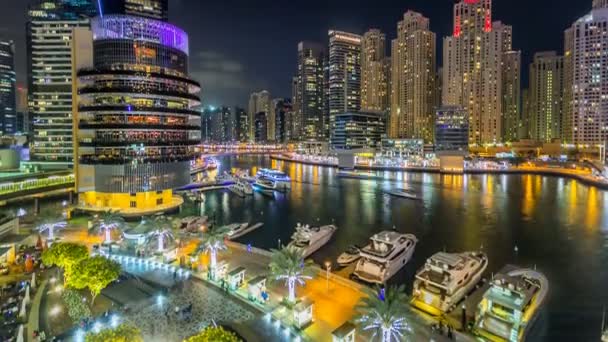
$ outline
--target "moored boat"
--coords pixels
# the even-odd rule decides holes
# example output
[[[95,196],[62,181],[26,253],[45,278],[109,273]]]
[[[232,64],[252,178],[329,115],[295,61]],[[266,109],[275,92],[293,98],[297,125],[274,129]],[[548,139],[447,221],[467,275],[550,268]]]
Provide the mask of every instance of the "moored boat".
[[[311,227],[307,225],[302,225],[298,223],[296,230],[292,236],[292,240],[288,245],[301,250],[303,257],[307,257],[315,252],[329,241],[337,229],[337,227],[333,225],[328,225],[317,227]]]
[[[540,312],[541,307],[546,299],[549,288],[549,282],[543,274],[535,270],[520,268],[503,274],[499,274],[493,278],[488,289],[484,294],[482,299],[478,305],[475,317],[475,323],[474,332],[483,339],[491,341],[523,341]]]
[[[393,231],[383,231],[372,236],[368,245],[361,249],[361,257],[357,263],[353,275],[354,277],[366,282],[372,283],[383,284],[402,268],[410,259],[414,251],[418,239],[412,234],[405,234]]]
[[[352,245],[344,252],[338,257],[337,262],[340,266],[346,266],[353,263],[358,260],[360,259],[360,248],[356,246]]]
[[[481,252],[447,253],[443,252],[439,252],[430,257],[425,264],[416,274],[416,278],[414,282],[412,298],[411,302],[413,306],[426,312],[437,316],[450,311],[470,292],[481,279],[482,275],[486,268],[488,263],[488,259],[485,253]]]

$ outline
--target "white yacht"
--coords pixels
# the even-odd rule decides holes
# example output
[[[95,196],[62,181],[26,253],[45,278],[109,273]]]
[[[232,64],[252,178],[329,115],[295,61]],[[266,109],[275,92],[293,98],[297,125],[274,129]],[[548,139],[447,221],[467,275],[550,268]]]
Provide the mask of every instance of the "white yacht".
[[[248,182],[239,178],[237,178],[235,183],[229,187],[229,190],[233,192],[239,196],[244,197],[248,195],[252,195],[253,193],[253,189],[252,185]]]
[[[304,258],[309,256],[329,241],[337,229],[337,227],[333,225],[327,225],[319,227],[311,227],[307,225],[302,226],[299,222],[296,227],[296,230],[292,236],[292,241],[287,245],[295,247],[301,250]]]
[[[260,222],[253,225],[249,225],[246,223],[241,224],[236,227],[228,232],[228,239],[232,240],[242,236],[246,234],[263,226],[263,223]]]
[[[360,259],[360,248],[356,246],[352,245],[343,253],[338,257],[337,262],[340,266],[346,266],[353,263],[359,259]]]
[[[486,254],[482,252],[449,253],[439,252],[430,257],[425,264],[416,274],[416,278],[414,282],[412,299],[411,301],[412,305],[424,311],[437,316],[450,311],[470,292],[479,281],[488,264],[488,259]]]
[[[265,177],[258,177],[255,182],[254,186],[261,189],[271,190],[275,190],[277,185],[276,186],[276,182],[272,180]]]
[[[229,224],[225,226],[228,230],[228,231],[227,235],[228,239],[233,238],[238,233],[239,233],[245,229],[249,226],[249,222],[245,222],[241,223],[235,223]]]
[[[365,282],[383,284],[402,268],[410,259],[414,251],[417,239],[413,234],[405,234],[393,231],[384,231],[372,236],[368,245],[361,249],[361,259],[357,262],[353,276]]]
[[[215,181],[216,179],[216,183],[220,184],[231,183],[235,182],[235,177],[231,174],[225,171],[224,172],[216,176]]]
[[[535,270],[530,269],[518,268],[504,274],[500,273],[494,277],[478,305],[475,315],[475,324],[473,332],[486,340],[495,341],[523,341],[538,317],[542,306],[546,300],[549,289],[549,282],[543,274]]]

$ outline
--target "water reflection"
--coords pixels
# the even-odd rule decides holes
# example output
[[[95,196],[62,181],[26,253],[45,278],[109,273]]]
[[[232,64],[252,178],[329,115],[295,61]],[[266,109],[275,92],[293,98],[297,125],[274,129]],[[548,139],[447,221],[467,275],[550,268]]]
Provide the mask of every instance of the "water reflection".
[[[336,169],[272,161],[262,157],[242,157],[222,160],[221,166],[253,169],[271,166],[281,168],[293,179],[291,191],[274,199],[258,196],[248,199],[240,199],[221,191],[208,193],[205,208],[208,216],[215,212],[226,222],[249,221],[264,221],[264,226],[245,237],[243,241],[264,248],[274,248],[278,239],[288,242],[296,222],[326,224],[334,222],[339,227],[332,241],[312,257],[318,262],[334,259],[351,244],[364,244],[373,233],[395,226],[398,231],[413,233],[420,239],[411,262],[390,281],[411,286],[413,274],[429,256],[440,250],[455,251],[482,249],[489,254],[488,272],[495,272],[508,263],[536,266],[547,274],[552,284],[546,340],[557,340],[581,331],[593,331],[592,339],[596,338],[601,319],[601,306],[608,304],[604,289],[608,279],[604,261],[608,261],[608,250],[606,246],[606,225],[608,221],[608,204],[603,191],[585,186],[575,181],[537,175],[446,175],[396,172],[376,172],[383,179],[378,181],[337,178]],[[391,187],[407,188],[421,195],[423,201],[414,201],[385,195],[382,190]],[[584,319],[572,319],[573,315],[585,311]],[[516,245],[519,253],[513,252]]]

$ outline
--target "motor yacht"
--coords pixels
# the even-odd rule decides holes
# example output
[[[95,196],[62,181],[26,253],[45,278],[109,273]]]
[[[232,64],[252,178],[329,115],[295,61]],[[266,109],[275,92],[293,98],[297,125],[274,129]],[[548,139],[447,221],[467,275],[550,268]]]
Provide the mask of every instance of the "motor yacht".
[[[281,182],[290,183],[291,181],[290,177],[285,173],[279,170],[262,168],[257,172],[257,176],[260,177],[265,177],[272,180],[276,182]]]
[[[244,197],[248,195],[252,195],[253,193],[253,189],[252,185],[248,182],[239,178],[237,178],[235,183],[229,187],[229,190],[238,195],[239,196]]]
[[[485,253],[481,252],[447,253],[443,252],[439,252],[430,257],[425,264],[416,274],[413,288],[412,305],[426,312],[437,316],[450,311],[470,292],[481,279],[482,275],[488,264],[488,259]]]
[[[274,181],[265,177],[258,177],[255,182],[253,186],[260,189],[264,190],[276,190],[277,185]]]
[[[319,227],[311,227],[307,225],[302,225],[298,223],[295,229],[296,230],[292,236],[292,240],[287,246],[292,246],[302,251],[303,257],[308,257],[328,242],[338,228],[333,225],[327,225]]]
[[[232,240],[242,236],[246,234],[263,226],[263,223],[260,222],[253,225],[249,225],[245,223],[239,225],[235,228],[229,231],[228,234],[228,239]]]
[[[548,280],[542,273],[531,269],[519,268],[505,273],[501,273],[493,278],[488,289],[484,294],[478,305],[475,315],[475,322],[474,333],[487,340],[496,341],[523,341],[539,314],[541,307],[546,299],[549,288]]]
[[[340,266],[346,266],[353,263],[358,260],[360,259],[360,248],[354,245],[352,245],[344,252],[338,257],[337,262]]]
[[[220,174],[216,176],[216,183],[221,184],[234,183],[235,181],[235,177],[231,174],[225,171]]]
[[[383,284],[402,268],[410,259],[414,251],[417,239],[413,234],[405,234],[394,231],[384,231],[372,236],[368,245],[362,248],[360,252],[361,257],[357,263],[353,275],[354,277],[366,282],[373,283]]]

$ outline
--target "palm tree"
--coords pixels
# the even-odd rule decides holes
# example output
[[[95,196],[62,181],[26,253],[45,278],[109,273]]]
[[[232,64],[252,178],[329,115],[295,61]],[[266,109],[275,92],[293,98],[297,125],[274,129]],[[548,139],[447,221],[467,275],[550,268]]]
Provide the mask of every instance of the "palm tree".
[[[157,252],[162,252],[166,247],[165,241],[174,241],[174,236],[172,230],[172,225],[170,219],[163,215],[159,216],[153,217],[148,216],[142,218],[142,224],[148,227],[149,232],[146,237],[144,244],[149,247],[155,240],[157,247]]]
[[[213,279],[215,276],[215,271],[217,263],[217,252],[223,250],[227,249],[224,241],[230,230],[228,226],[220,226],[222,227],[212,228],[204,233],[199,244],[197,248],[197,252],[199,253],[208,251],[210,254],[210,265],[211,275]]]
[[[53,213],[49,212],[45,212],[40,214],[39,218],[36,224],[37,230],[41,233],[48,230],[48,240],[54,240],[54,232],[58,229],[64,228],[68,225],[66,221],[63,217],[58,217]]]
[[[145,241],[145,245],[150,246],[155,240],[157,245],[157,252],[163,252],[167,246],[166,241],[174,241],[174,236],[171,230],[167,228],[161,228],[156,230],[155,230],[148,234]]]
[[[381,342],[402,341],[404,338],[404,333],[411,333],[412,329],[408,321],[408,311],[407,307],[408,297],[405,292],[405,286],[398,286],[380,290],[366,289],[366,296],[362,298],[356,308],[359,312],[359,316],[357,320],[362,326],[363,331],[373,331],[372,340],[379,336]]]
[[[105,243],[111,243],[111,231],[114,229],[123,229],[126,225],[124,219],[119,215],[119,211],[114,211],[110,210],[103,212],[97,216],[91,229],[105,233]]]
[[[269,264],[271,275],[275,281],[285,280],[285,282],[288,288],[288,301],[292,303],[295,302],[295,286],[299,285],[303,286],[307,280],[311,279],[314,272],[313,270],[311,261],[305,261],[301,250],[292,246],[287,246],[279,250],[273,249],[270,264]]]

